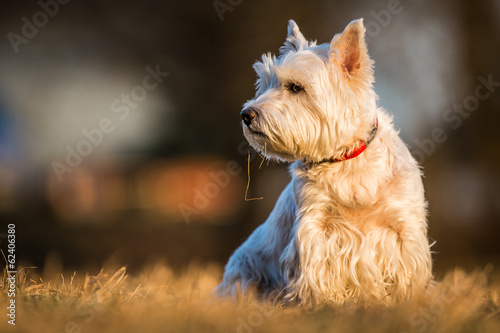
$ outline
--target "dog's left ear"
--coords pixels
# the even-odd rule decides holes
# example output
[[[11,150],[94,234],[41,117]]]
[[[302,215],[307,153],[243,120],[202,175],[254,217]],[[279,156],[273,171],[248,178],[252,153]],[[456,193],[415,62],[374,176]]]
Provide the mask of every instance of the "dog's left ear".
[[[294,20],[289,20],[287,31],[287,36],[286,40],[284,44],[280,49],[280,56],[290,51],[297,51],[304,48],[308,46],[308,42],[300,31],[298,26]]]
[[[365,69],[371,70],[371,65],[372,63],[369,57],[367,47],[365,40],[365,32],[366,30],[363,23],[363,19],[358,19],[349,23],[343,32],[340,34],[335,35],[330,45],[330,53],[333,61],[335,61],[344,70],[351,75],[355,75],[357,71]]]

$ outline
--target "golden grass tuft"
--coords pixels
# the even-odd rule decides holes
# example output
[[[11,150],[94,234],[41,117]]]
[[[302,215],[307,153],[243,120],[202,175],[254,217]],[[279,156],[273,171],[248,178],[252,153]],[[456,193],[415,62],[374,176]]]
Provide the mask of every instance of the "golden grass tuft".
[[[214,299],[211,293],[221,279],[222,269],[215,265],[191,265],[182,275],[177,275],[164,264],[156,264],[144,269],[139,275],[129,275],[124,267],[108,271],[102,270],[96,275],[83,275],[76,273],[63,275],[52,272],[55,277],[50,281],[44,281],[33,268],[20,270],[16,286],[16,328],[9,325],[6,318],[8,298],[5,270],[0,295],[3,312],[0,323],[0,332],[206,332],[443,332],[500,332],[500,282],[490,266],[482,271],[467,273],[459,269],[448,272],[427,297],[423,295],[395,308],[374,307],[366,308],[351,304],[321,307],[316,309],[288,308],[246,300],[235,302]]]

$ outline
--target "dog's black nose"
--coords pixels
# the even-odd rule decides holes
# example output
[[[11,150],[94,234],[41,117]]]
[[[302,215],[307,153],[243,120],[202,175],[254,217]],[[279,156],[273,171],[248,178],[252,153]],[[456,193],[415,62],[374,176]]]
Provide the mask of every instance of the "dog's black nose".
[[[240,112],[242,119],[245,124],[245,125],[249,126],[251,123],[253,119],[257,117],[257,113],[254,108],[249,107],[251,108],[246,108]]]

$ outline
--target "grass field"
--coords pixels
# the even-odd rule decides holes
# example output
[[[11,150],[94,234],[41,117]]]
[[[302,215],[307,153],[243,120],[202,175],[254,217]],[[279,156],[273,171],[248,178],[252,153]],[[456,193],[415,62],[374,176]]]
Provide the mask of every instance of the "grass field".
[[[49,282],[37,275],[37,270],[25,268],[18,273],[16,285],[16,327],[8,323],[7,310],[9,285],[5,273],[2,285],[1,300],[3,314],[0,321],[0,332],[216,332],[500,332],[500,281],[492,266],[487,266],[484,270],[466,273],[458,268],[437,279],[442,283],[428,296],[412,300],[396,308],[363,308],[354,304],[321,307],[315,309],[289,308],[249,301],[232,302],[216,300],[210,296],[221,277],[222,269],[215,265],[192,265],[181,275],[174,274],[166,265],[158,264],[145,269],[138,275],[128,275],[125,268],[104,270],[93,276],[78,272],[62,275],[58,272],[43,272],[43,277],[52,276]]]

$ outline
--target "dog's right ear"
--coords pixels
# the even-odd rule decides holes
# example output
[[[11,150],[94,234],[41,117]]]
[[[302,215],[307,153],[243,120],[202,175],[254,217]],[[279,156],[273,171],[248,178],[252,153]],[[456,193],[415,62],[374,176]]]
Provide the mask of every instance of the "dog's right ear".
[[[304,48],[308,46],[308,42],[300,31],[298,26],[295,21],[291,19],[288,25],[288,32],[286,40],[284,44],[280,49],[280,55],[285,54],[290,51],[297,51]]]

